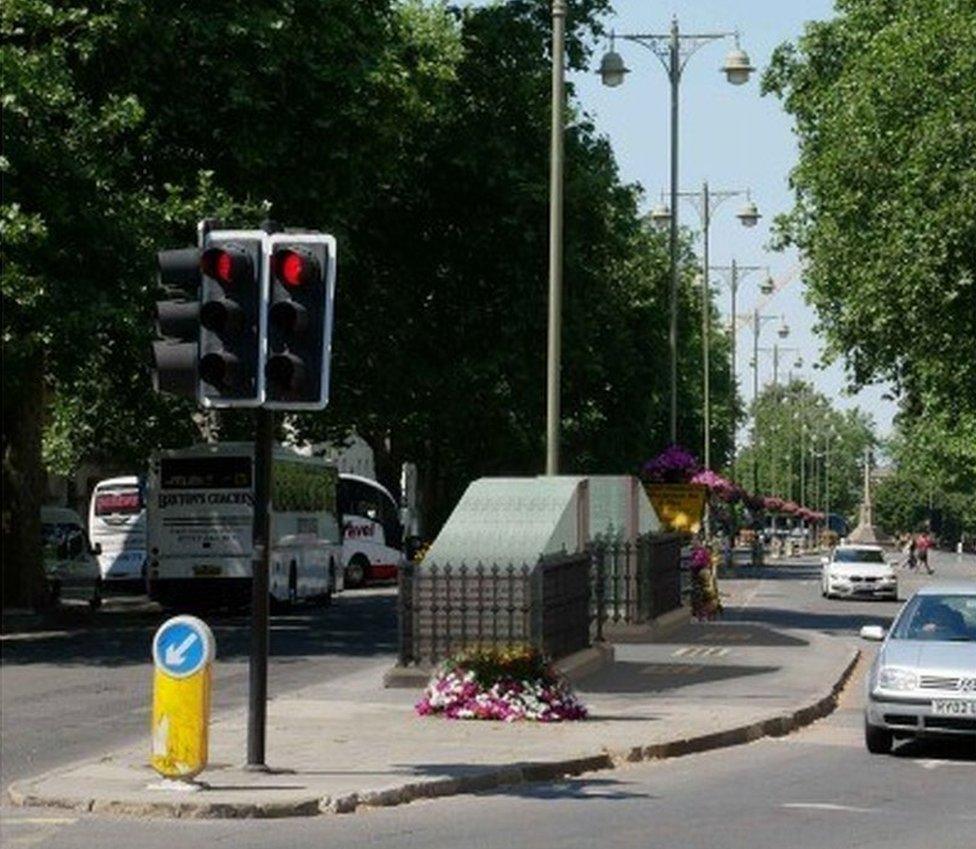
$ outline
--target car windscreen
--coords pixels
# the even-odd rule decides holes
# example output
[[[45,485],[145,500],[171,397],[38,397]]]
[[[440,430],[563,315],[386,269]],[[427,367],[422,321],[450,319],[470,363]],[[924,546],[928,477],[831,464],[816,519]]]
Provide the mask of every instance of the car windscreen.
[[[836,549],[834,555],[833,562],[842,563],[885,563],[884,557],[881,551],[872,550],[850,549]]]
[[[946,641],[976,641],[976,595],[954,594],[927,594],[915,596],[907,605],[898,619],[892,632],[892,639]]]

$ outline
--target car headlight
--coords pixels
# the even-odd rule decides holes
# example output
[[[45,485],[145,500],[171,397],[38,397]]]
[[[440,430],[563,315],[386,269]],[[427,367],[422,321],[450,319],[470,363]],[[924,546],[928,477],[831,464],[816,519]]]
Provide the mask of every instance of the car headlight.
[[[878,687],[883,689],[894,690],[910,690],[915,689],[918,685],[918,676],[912,671],[895,667],[883,667],[879,670],[878,679]]]

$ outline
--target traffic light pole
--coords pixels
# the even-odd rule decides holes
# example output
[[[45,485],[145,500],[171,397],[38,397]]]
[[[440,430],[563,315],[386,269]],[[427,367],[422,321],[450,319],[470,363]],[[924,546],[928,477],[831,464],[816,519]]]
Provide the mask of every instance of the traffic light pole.
[[[266,768],[265,757],[267,699],[267,677],[269,646],[269,576],[270,554],[270,504],[271,500],[274,412],[259,406],[256,411],[256,427],[254,473],[255,478],[254,487],[252,573],[252,627],[249,669],[249,687],[247,753],[247,768],[259,770]]]

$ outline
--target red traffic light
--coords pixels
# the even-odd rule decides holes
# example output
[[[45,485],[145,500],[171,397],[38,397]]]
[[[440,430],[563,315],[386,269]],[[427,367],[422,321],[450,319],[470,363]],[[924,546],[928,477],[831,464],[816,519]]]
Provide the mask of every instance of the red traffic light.
[[[315,258],[306,252],[285,248],[275,252],[273,260],[273,268],[276,278],[288,287],[298,287],[320,281],[320,268]]]
[[[233,249],[211,248],[203,253],[201,260],[201,268],[204,274],[215,279],[225,286],[233,285],[250,273],[251,262],[248,256],[242,252]]]

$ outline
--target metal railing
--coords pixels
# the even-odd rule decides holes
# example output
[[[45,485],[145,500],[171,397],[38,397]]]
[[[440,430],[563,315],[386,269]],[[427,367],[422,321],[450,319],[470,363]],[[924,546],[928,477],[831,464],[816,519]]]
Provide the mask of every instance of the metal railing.
[[[605,623],[641,624],[681,605],[680,572],[680,538],[675,535],[648,535],[631,542],[598,539],[584,551],[545,558],[534,564],[407,564],[398,571],[398,644],[400,665],[435,663],[470,645],[530,644],[556,659],[603,640]]]

